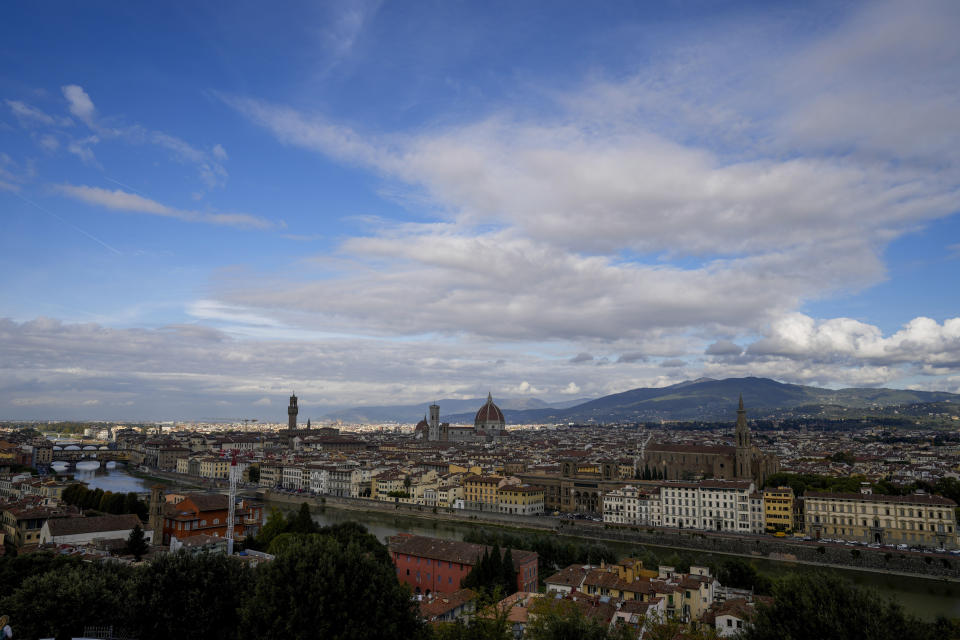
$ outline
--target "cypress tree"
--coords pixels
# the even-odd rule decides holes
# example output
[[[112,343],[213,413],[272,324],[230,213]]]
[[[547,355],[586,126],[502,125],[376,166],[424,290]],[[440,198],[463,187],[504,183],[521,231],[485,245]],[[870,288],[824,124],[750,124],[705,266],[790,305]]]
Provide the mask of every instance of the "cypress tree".
[[[511,549],[508,547],[503,557],[502,566],[502,580],[505,591],[503,595],[509,595],[515,592],[517,588],[517,582],[512,553]]]

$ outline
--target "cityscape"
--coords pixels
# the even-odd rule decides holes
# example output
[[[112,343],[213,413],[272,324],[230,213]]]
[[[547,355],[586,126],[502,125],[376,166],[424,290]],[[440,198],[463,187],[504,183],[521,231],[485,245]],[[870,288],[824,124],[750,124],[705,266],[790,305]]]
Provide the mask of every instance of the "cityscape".
[[[960,271],[960,5],[944,0],[790,4],[750,2],[626,3],[334,0],[330,2],[11,6],[0,23],[0,565],[0,638],[138,640],[169,638],[497,640],[937,640],[960,637],[960,315],[954,292]]]

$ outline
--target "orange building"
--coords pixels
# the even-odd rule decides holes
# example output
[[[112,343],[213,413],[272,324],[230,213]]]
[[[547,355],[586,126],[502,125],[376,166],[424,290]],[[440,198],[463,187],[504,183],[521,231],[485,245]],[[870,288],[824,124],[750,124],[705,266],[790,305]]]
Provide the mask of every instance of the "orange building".
[[[171,536],[182,539],[199,534],[221,537],[226,535],[228,523],[228,497],[224,495],[191,493],[178,502],[164,505],[163,544],[169,544]],[[263,506],[258,503],[251,503],[244,499],[237,504],[235,511],[234,533],[237,538],[249,535],[254,535],[259,529],[263,521]]]

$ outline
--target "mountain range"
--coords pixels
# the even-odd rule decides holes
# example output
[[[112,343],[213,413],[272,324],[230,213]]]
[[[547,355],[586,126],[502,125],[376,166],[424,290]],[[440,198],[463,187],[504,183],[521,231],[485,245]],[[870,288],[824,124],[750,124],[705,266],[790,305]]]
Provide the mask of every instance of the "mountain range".
[[[594,399],[570,401],[552,405],[535,398],[494,398],[509,424],[532,424],[669,420],[733,420],[740,393],[750,416],[821,415],[826,410],[878,410],[891,406],[941,402],[960,403],[960,395],[945,392],[904,390],[881,388],[846,388],[837,390],[783,383],[767,378],[745,377],[718,380],[703,378],[660,388],[639,388]],[[356,408],[334,413],[329,417],[349,422],[418,422],[426,412],[429,401],[422,404]],[[485,398],[463,400],[447,399],[438,401],[443,422],[472,424],[475,412],[485,403]]]

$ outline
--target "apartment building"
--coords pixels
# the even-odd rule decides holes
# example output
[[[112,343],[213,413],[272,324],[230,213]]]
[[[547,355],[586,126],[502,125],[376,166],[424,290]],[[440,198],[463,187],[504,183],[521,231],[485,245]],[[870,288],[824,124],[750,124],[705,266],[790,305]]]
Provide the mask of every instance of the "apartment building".
[[[791,534],[794,529],[794,495],[791,487],[777,487],[764,490],[763,497],[765,528],[766,533],[773,534],[780,532],[786,534]]]
[[[830,538],[884,544],[902,544],[951,549],[958,547],[955,502],[941,496],[919,493],[903,496],[873,494],[868,487],[857,493],[808,492],[805,496],[805,524],[808,534],[815,538]]]
[[[705,480],[698,482],[666,482],[660,485],[663,526],[747,533],[763,533],[762,495],[756,494],[753,480]]]
[[[542,487],[524,484],[516,484],[514,485],[505,485],[498,490],[499,512],[516,515],[542,515],[544,511],[544,491]]]

